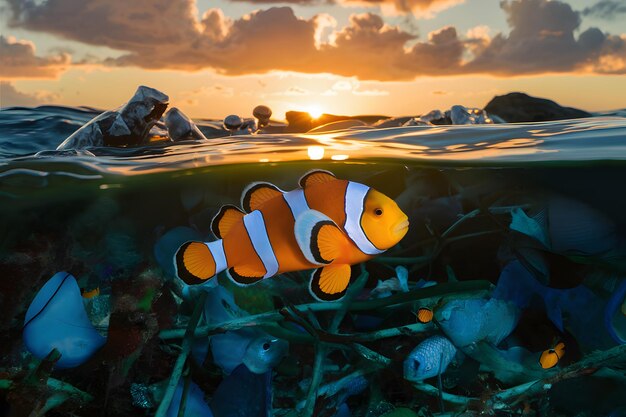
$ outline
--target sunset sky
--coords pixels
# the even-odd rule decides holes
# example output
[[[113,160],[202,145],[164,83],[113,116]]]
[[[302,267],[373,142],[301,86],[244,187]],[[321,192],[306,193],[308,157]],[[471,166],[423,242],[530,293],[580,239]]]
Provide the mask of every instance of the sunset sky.
[[[626,108],[626,0],[506,0],[253,0],[0,0],[0,106],[51,104],[113,108],[125,102],[140,83],[160,89],[170,96],[170,103],[194,117],[222,117],[233,112],[248,117],[256,104],[268,104],[280,120],[286,110],[318,110],[338,114],[368,114],[406,115],[447,108],[454,104],[482,107],[495,95],[518,90],[591,111]]]

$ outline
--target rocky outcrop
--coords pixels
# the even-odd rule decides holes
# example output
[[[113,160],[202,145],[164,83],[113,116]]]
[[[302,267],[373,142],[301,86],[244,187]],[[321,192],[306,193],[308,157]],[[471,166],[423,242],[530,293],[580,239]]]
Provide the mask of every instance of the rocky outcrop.
[[[494,114],[502,118],[507,122],[535,122],[590,117],[591,114],[582,110],[569,107],[564,107],[551,100],[541,98],[533,97],[523,93],[515,92],[500,96],[496,96],[485,106],[485,110],[490,114]]]

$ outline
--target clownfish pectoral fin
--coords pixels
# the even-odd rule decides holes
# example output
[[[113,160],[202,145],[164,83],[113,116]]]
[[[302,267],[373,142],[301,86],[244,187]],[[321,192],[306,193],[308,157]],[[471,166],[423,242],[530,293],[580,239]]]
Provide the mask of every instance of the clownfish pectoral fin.
[[[212,220],[211,225],[211,229],[214,235],[219,239],[223,239],[228,233],[234,224],[242,220],[245,213],[237,207],[233,205],[223,205]]]
[[[242,194],[241,201],[241,206],[245,212],[249,213],[260,208],[264,203],[278,196],[282,196],[284,192],[274,185],[266,182],[254,182],[247,186]]]
[[[332,181],[337,179],[335,175],[329,171],[323,170],[313,170],[306,173],[299,179],[299,183],[300,187],[305,188],[309,185],[316,183],[324,183]]]
[[[344,249],[348,239],[344,233],[330,218],[318,211],[314,210],[306,210],[298,216],[295,223],[294,230],[296,240],[303,254],[308,261],[315,265],[322,265],[329,264],[334,260],[338,258]]]
[[[227,274],[232,281],[238,285],[242,286],[246,285],[250,285],[255,283],[263,279],[264,275],[264,271],[258,271],[252,268],[245,266],[237,266],[227,270]]]
[[[348,286],[354,276],[352,267],[347,264],[333,264],[317,269],[313,272],[310,284],[310,292],[315,298],[321,301],[334,301],[338,300],[344,296]]]
[[[178,250],[174,256],[174,260],[176,275],[188,285],[197,285],[205,282],[226,268],[226,261],[222,241],[217,241],[204,243],[192,241],[184,243]]]

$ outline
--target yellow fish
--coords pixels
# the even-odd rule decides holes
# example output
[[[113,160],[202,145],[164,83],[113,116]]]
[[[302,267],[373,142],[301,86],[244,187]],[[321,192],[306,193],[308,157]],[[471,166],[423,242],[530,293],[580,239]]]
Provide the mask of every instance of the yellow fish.
[[[242,285],[252,284],[281,273],[315,268],[309,287],[312,295],[323,302],[342,298],[354,275],[351,266],[368,260],[398,243],[408,231],[409,220],[393,200],[381,193],[363,184],[337,178],[329,171],[315,170],[304,175],[299,182],[301,188],[286,192],[269,183],[253,183],[245,189],[241,199],[242,210],[232,205],[223,206],[213,220],[211,227],[218,240],[210,242],[187,242],[180,247],[175,256],[176,275],[189,285],[202,284],[224,270],[235,283]]]
[[[100,295],[100,289],[101,288],[97,287],[95,289],[87,291],[86,289],[81,290],[81,293],[82,297],[88,299],[96,297]]]
[[[543,351],[539,360],[540,363],[543,369],[549,369],[557,365],[558,361],[565,355],[565,345],[563,342],[559,342],[554,348]]]

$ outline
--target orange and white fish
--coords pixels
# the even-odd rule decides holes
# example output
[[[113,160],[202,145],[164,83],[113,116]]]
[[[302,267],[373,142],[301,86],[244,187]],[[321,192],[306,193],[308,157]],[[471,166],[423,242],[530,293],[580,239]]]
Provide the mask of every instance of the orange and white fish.
[[[409,220],[393,200],[381,193],[363,184],[337,178],[329,171],[315,170],[304,175],[299,182],[301,188],[286,193],[272,184],[261,182],[253,183],[245,189],[241,199],[243,211],[232,205],[223,206],[213,220],[211,227],[218,240],[211,242],[187,242],[179,248],[174,258],[177,275],[187,284],[202,284],[224,270],[235,283],[242,285],[252,284],[281,273],[315,268],[309,286],[312,296],[323,301],[337,300],[343,296],[350,282],[354,277],[351,266],[368,260],[398,243],[408,231]]]

